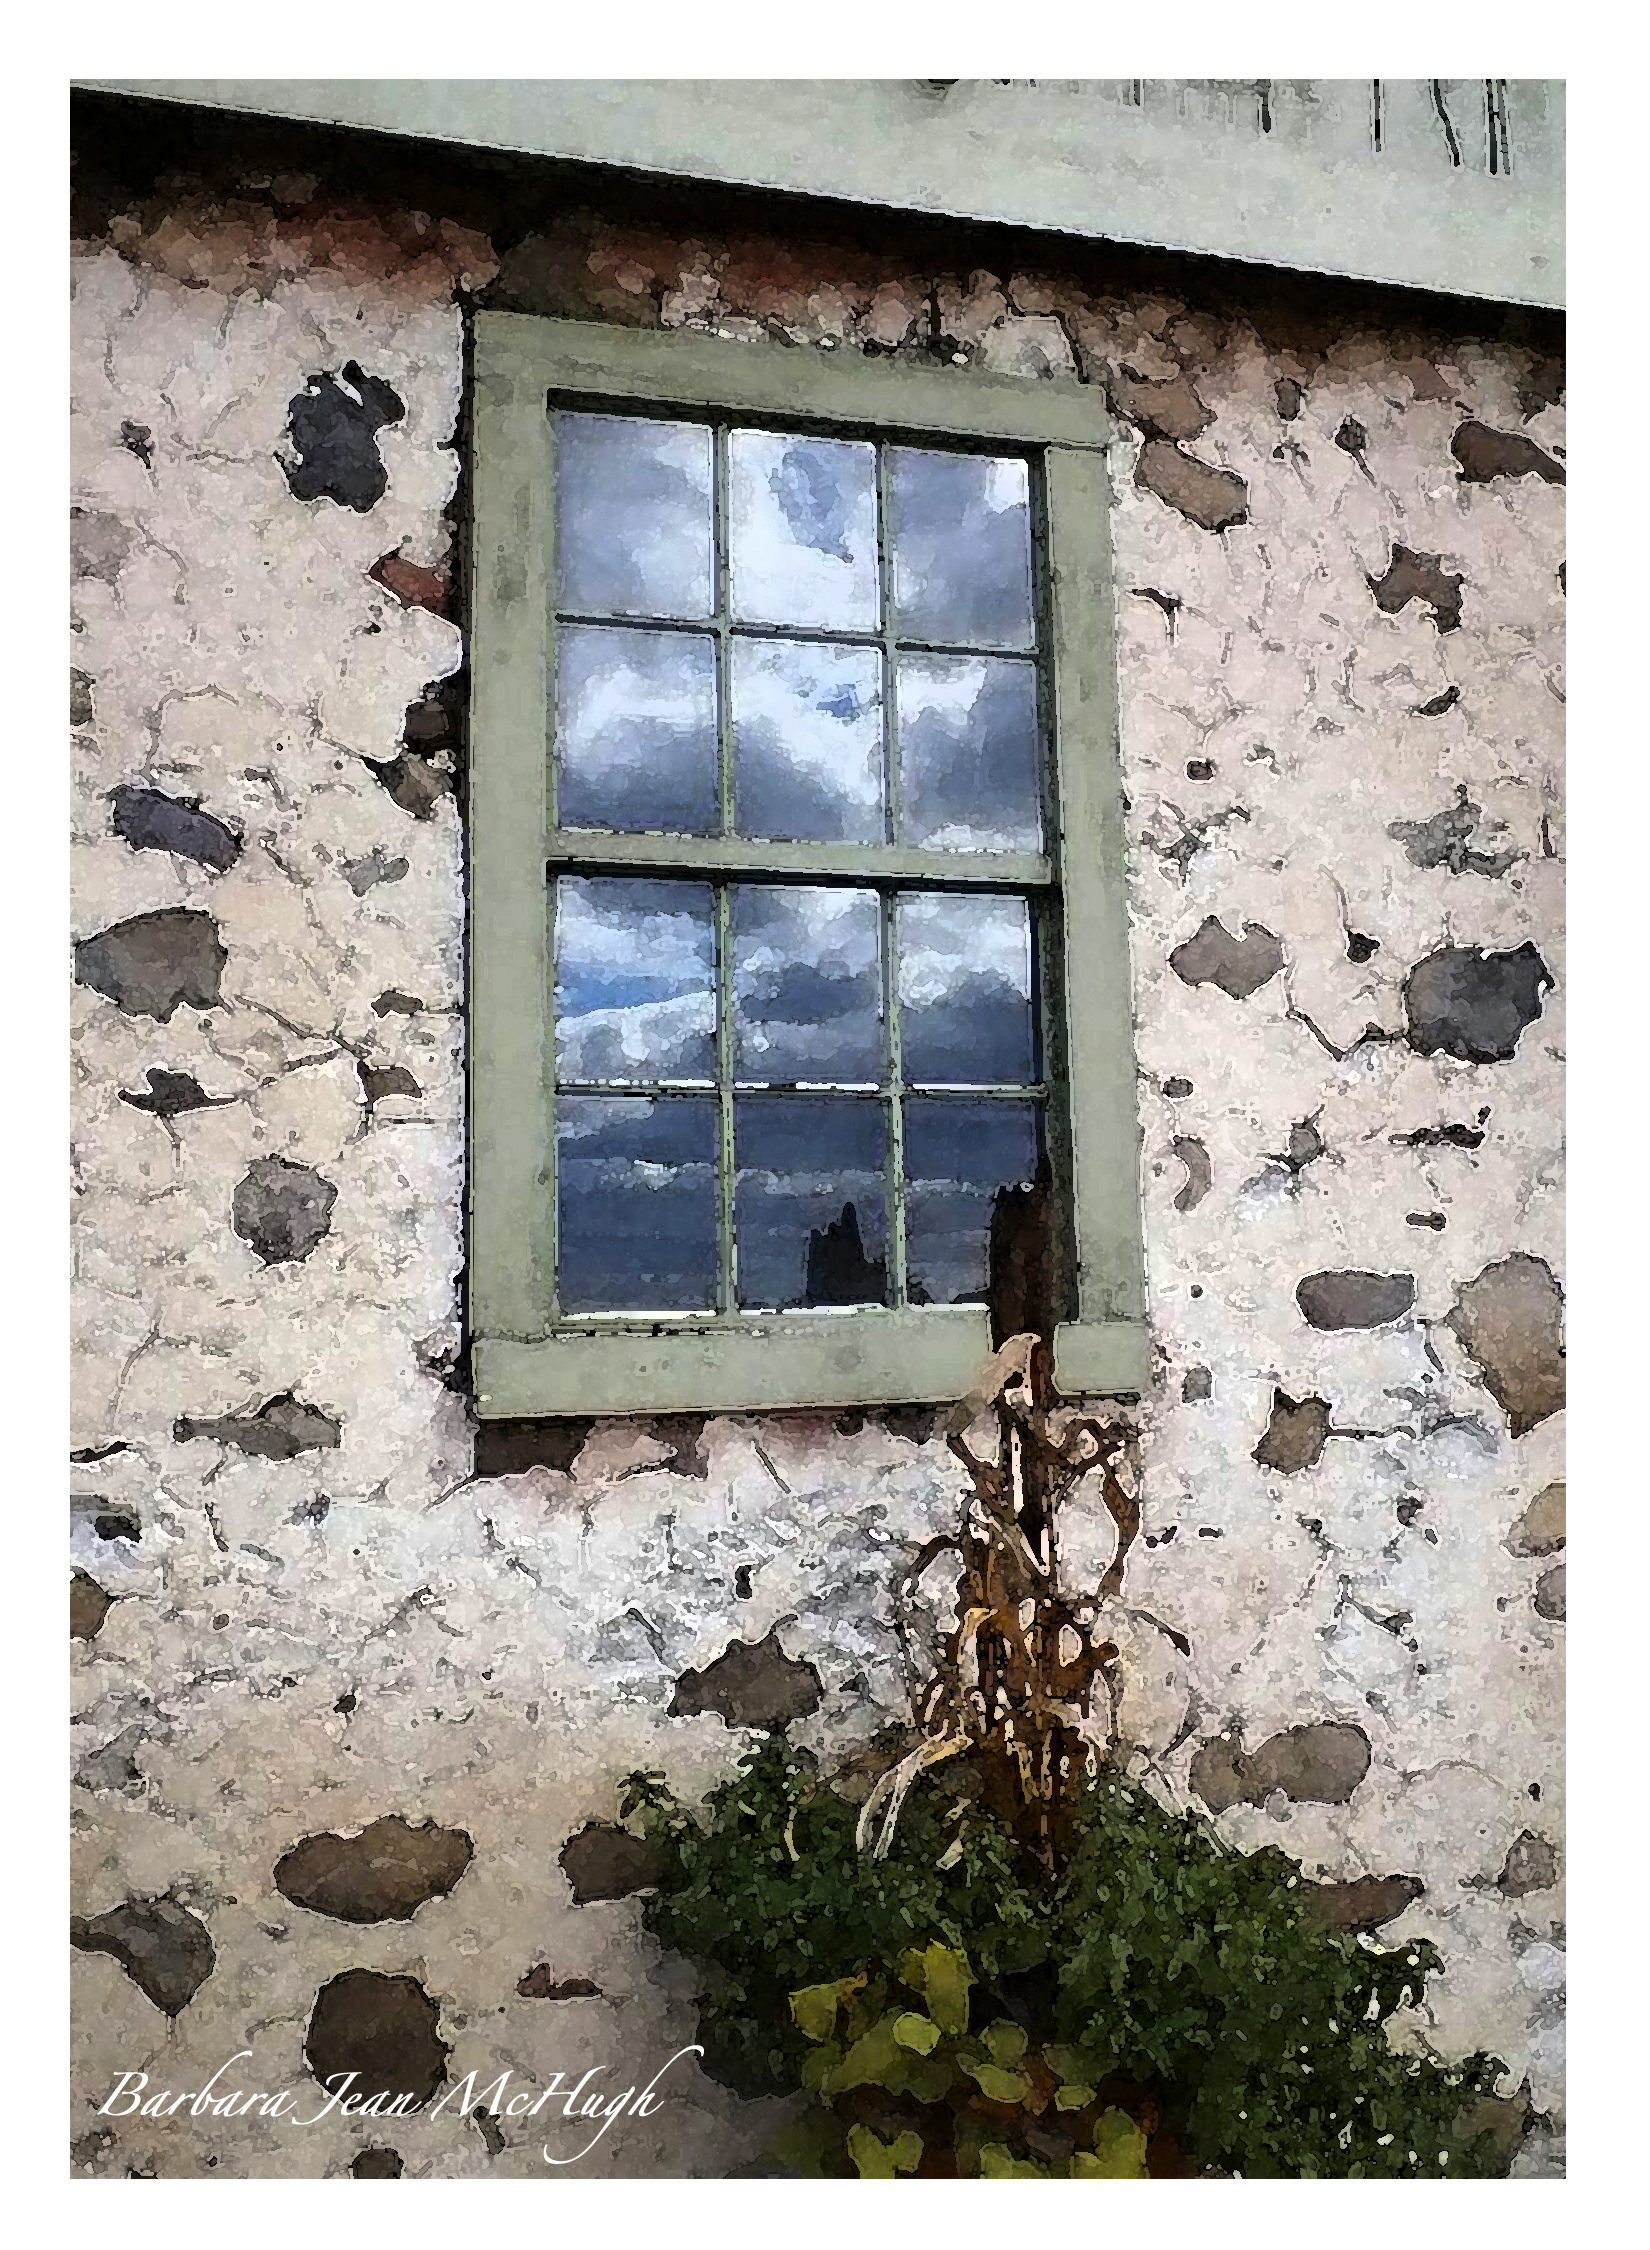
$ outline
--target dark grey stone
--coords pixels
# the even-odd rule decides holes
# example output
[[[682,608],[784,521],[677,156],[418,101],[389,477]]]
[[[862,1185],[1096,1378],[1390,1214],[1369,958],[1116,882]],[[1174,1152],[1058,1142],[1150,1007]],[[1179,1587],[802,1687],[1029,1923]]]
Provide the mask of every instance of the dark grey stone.
[[[1283,969],[1286,960],[1277,936],[1258,924],[1247,923],[1241,940],[1227,931],[1217,917],[1207,917],[1192,937],[1174,948],[1169,957],[1171,967],[1184,983],[1194,987],[1212,982],[1234,999],[1246,999]]]
[[[232,1222],[235,1233],[246,1240],[265,1264],[299,1261],[307,1257],[330,1230],[331,1215],[338,1189],[311,1168],[276,1156],[255,1160],[233,1193]]]
[[[221,1004],[220,979],[229,955],[219,940],[217,924],[208,913],[170,907],[118,923],[75,945],[75,981],[109,998],[127,1014],[150,1016],[166,1023],[180,1004],[203,1011]]]
[[[1514,950],[1495,952],[1469,946],[1447,946],[1424,958],[1411,969],[1403,987],[1409,1045],[1424,1057],[1439,1053],[1481,1064],[1510,1059],[1524,1030],[1541,1016],[1542,995],[1556,982],[1532,942],[1527,941]]]
[[[341,376],[327,371],[312,376],[289,404],[288,434],[299,457],[297,467],[282,464],[291,492],[301,501],[327,500],[361,513],[369,511],[387,490],[388,476],[378,451],[377,432],[405,418],[404,402],[386,381],[367,375],[354,360],[345,363]]]
[[[1280,1389],[1275,1389],[1273,1407],[1268,1426],[1252,1456],[1259,1465],[1284,1473],[1297,1473],[1314,1466],[1321,1457],[1330,1432],[1331,1410],[1328,1402],[1314,1396],[1296,1402]]]
[[[71,1917],[71,1944],[81,1951],[105,1953],[113,1957],[144,1994],[167,2016],[176,2017],[213,1972],[216,1956],[209,1930],[195,1915],[165,1899],[147,1902],[132,1900],[96,1918]]]
[[[1519,1437],[1565,1405],[1567,1392],[1563,1329],[1563,1290],[1544,1260],[1520,1252],[1484,1267],[1475,1279],[1461,1288],[1446,1322],[1481,1372],[1487,1389],[1508,1414],[1513,1437]]]
[[[366,1924],[409,1920],[422,1904],[450,1893],[469,1866],[475,1849],[468,1833],[430,1823],[415,1826],[394,1814],[374,1821],[353,1838],[330,1832],[306,1836],[276,1862],[273,1879],[279,1893],[302,1908],[349,1923]]]
[[[256,1414],[201,1420],[181,1416],[174,1423],[173,1436],[180,1443],[203,1437],[232,1445],[251,1455],[276,1460],[289,1459],[306,1450],[333,1449],[340,1444],[341,1424],[320,1410],[297,1401],[290,1393],[269,1400]]]
[[[1414,866],[1427,870],[1443,867],[1453,874],[1472,872],[1491,879],[1502,876],[1523,856],[1515,850],[1488,852],[1475,849],[1471,842],[1482,816],[1482,808],[1470,800],[1466,784],[1458,784],[1455,804],[1422,821],[1397,821],[1388,825],[1388,834],[1405,845],[1406,856]]]
[[[566,1840],[558,1859],[571,1888],[576,1905],[621,1898],[656,1885],[660,1871],[655,1853],[648,1843],[615,1824],[592,1822]]]
[[[122,785],[110,793],[115,831],[135,850],[163,850],[219,872],[226,871],[241,854],[241,837],[224,822],[200,810],[198,803],[175,799],[155,790]]]
[[[209,1097],[192,1075],[151,1068],[145,1072],[150,1091],[141,1094],[120,1090],[118,1097],[124,1104],[164,1119],[192,1112],[210,1106],[228,1106],[232,1097]]]
[[[1397,614],[1413,599],[1430,608],[1435,629],[1440,633],[1457,630],[1461,622],[1463,575],[1444,572],[1440,555],[1420,553],[1394,543],[1388,569],[1379,580],[1367,576],[1366,581],[1383,613]]]
[[[1308,1323],[1319,1330],[1371,1329],[1396,1321],[1412,1308],[1415,1298],[1414,1276],[1347,1270],[1322,1272],[1303,1277],[1296,1287],[1297,1304]]]
[[[1548,1840],[1529,1830],[1521,1832],[1508,1851],[1496,1885],[1508,1898],[1517,1898],[1552,1888],[1558,1879],[1559,1862],[1557,1850]]]
[[[445,2077],[450,2048],[439,2036],[439,2007],[416,1979],[355,1968],[334,1978],[321,1988],[306,2033],[303,2059],[323,2087],[351,2072],[357,2075],[348,2088],[351,2097],[370,2101],[376,2094],[407,2095],[418,2105],[428,2100]]]

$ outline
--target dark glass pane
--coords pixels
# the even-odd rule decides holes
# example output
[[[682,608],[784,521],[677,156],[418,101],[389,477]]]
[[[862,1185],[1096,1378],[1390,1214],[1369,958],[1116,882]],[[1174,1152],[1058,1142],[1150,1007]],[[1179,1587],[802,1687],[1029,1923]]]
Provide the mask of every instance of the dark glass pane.
[[[558,1296],[563,1312],[618,1310],[714,1310],[716,1298],[717,1105],[713,1098],[560,1097],[556,1106],[559,1231]]]
[[[1030,932],[1027,902],[1018,897],[902,894],[896,904],[903,1068],[906,1081],[939,1084],[1022,1084],[1030,1081],[1033,1063]]]
[[[982,1300],[987,1287],[991,1202],[997,1189],[1034,1180],[1038,1155],[1036,1104],[1013,1101],[982,1102],[914,1097],[905,1103],[906,1245],[908,1295],[912,1303],[950,1303]]]
[[[744,1310],[886,1303],[885,1117],[880,1101],[786,1097],[735,1101],[737,1271],[739,1304]]]
[[[1035,673],[1032,664],[1008,659],[909,656],[899,659],[897,673],[903,840],[933,848],[963,851],[1040,850],[1042,841],[1039,809]]]
[[[718,829],[714,646],[710,637],[595,626],[562,627],[557,635],[558,747],[557,814],[562,826],[706,833]]]
[[[900,638],[976,646],[1028,649],[1032,644],[1031,574],[1028,471],[1025,461],[889,448],[895,610]]]
[[[708,428],[682,423],[565,413],[558,416],[556,446],[557,505],[556,550],[558,609],[621,615],[704,619],[712,611],[711,438]]]
[[[874,448],[868,444],[735,430],[730,435],[730,559],[733,614],[739,621],[825,629],[876,630],[879,607]]]
[[[734,1076],[747,1083],[881,1083],[884,1068],[879,905],[875,893],[834,888],[742,885],[733,894]]]
[[[808,841],[881,842],[885,834],[880,660],[876,650],[805,643],[738,640],[733,644],[732,719],[738,832],[744,835]]]
[[[556,884],[554,1009],[557,1077],[561,1081],[714,1079],[715,1069],[714,914],[709,884],[621,878],[563,876]]]

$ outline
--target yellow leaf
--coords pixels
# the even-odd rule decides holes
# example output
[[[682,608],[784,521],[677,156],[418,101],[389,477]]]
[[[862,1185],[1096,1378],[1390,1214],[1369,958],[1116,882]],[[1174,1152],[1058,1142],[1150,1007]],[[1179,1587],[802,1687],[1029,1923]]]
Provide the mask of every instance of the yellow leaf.
[[[1017,2063],[1024,2057],[1029,2043],[1026,2031],[1020,2026],[1011,2022],[999,2022],[988,2027],[982,2035],[982,2042],[994,2061],[1005,2066]]]
[[[831,2037],[835,2027],[840,1992],[838,1982],[832,1982],[799,1989],[790,1995],[790,2010],[795,2023],[804,2036],[817,2044]]]
[[[1005,2069],[996,2064],[959,2058],[964,2069],[975,2079],[984,2095],[991,2100],[1009,2103],[1020,2103],[1031,2091],[1029,2082],[1021,2072]]]
[[[1049,2174],[1042,2166],[1033,2161],[1024,2161],[1014,2158],[1003,2144],[987,2143],[981,2146],[978,2157],[979,2176],[983,2178],[1049,2178]]]
[[[966,2032],[968,2021],[968,1991],[974,1980],[966,1955],[936,1942],[929,1945],[921,1954],[905,1958],[920,1974],[911,1974],[903,1962],[901,1973],[924,1993],[930,2015],[944,2033],[956,2036]]]
[[[1061,2085],[1055,2092],[1055,2108],[1064,2111],[1085,2109],[1095,2097],[1095,2089],[1086,2085]]]
[[[941,2037],[938,2027],[927,2017],[913,2012],[906,2012],[897,2017],[893,2026],[894,2039],[901,2045],[921,2055],[930,2054]]]
[[[1141,2128],[1123,2111],[1113,2108],[1103,2113],[1095,2128],[1094,2143],[1098,2170],[1086,2176],[1117,2178],[1147,2178],[1145,2162],[1147,2139]]]
[[[891,2179],[898,2173],[912,2173],[921,2160],[922,2143],[918,2135],[908,2130],[901,2133],[892,2144],[883,2142],[875,2132],[862,2124],[850,2128],[847,2138],[848,2150],[861,2177]]]

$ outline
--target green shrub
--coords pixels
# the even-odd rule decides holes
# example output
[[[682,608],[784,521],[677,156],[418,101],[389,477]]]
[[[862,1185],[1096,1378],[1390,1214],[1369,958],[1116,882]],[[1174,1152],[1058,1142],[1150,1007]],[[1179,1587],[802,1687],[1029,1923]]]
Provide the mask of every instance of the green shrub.
[[[936,1773],[908,1800],[887,1859],[856,1850],[856,1811],[775,1737],[745,1757],[695,1820],[654,1774],[630,1777],[623,1809],[640,1814],[663,1873],[644,1920],[661,1942],[706,1969],[700,2031],[707,2072],[748,2096],[810,2089],[817,2105],[786,2152],[793,2166],[875,2176],[952,2170],[989,2176],[1070,2176],[1118,2176],[1135,2130],[1158,2131],[1187,2168],[1279,2177],[1489,2177],[1507,2162],[1484,2102],[1504,2066],[1484,2054],[1455,2065],[1392,2051],[1384,2026],[1405,2001],[1419,2002],[1441,1963],[1427,1943],[1380,1950],[1323,1927],[1298,1868],[1279,1851],[1233,1852],[1196,1814],[1173,1814],[1111,1772],[1085,1789],[1058,1877],[1051,1883],[972,1798],[966,1760]],[[912,1965],[935,1950],[962,1961],[962,2013],[919,1986]]]

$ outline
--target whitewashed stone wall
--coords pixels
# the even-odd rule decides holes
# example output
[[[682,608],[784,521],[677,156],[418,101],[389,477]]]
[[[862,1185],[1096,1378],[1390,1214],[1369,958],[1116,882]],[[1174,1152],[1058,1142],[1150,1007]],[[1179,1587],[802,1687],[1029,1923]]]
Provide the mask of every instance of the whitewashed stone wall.
[[[634,1898],[575,1906],[557,1854],[641,1764],[702,1788],[751,1740],[713,1714],[666,1717],[678,1676],[772,1630],[824,1691],[792,1738],[825,1751],[862,1742],[903,1700],[886,1590],[902,1554],[950,1515],[958,1478],[925,1416],[598,1424],[565,1466],[477,1479],[459,1369],[462,845],[451,736],[434,693],[465,655],[450,571],[466,298],[849,349],[920,350],[1037,379],[1106,381],[1119,414],[1114,511],[1150,1297],[1160,1379],[1141,1407],[1146,1539],[1131,1558],[1128,1600],[1188,1638],[1188,1658],[1141,1616],[1122,1617],[1135,1762],[1173,1802],[1211,1801],[1235,1842],[1278,1842],[1322,1877],[1412,1875],[1425,1887],[1385,1934],[1432,1936],[1448,1962],[1422,2030],[1443,2051],[1498,2050],[1539,2111],[1562,2120],[1562,1363],[1554,1357],[1561,1257],[1563,424],[1548,370],[1513,348],[1372,330],[1285,348],[1239,319],[1030,274],[916,275],[787,245],[676,243],[579,220],[509,251],[424,215],[331,217],[308,181],[277,182],[230,208],[181,198],[77,247],[74,269],[75,1379],[74,1906],[145,1911],[197,1989],[169,2016],[107,1952],[76,1953],[76,2174],[340,2177],[365,2147],[394,2144],[410,2176],[547,2176],[545,2122],[279,2120],[95,2115],[121,2071],[181,2093],[248,2048],[221,2085],[308,2088],[301,2051],[319,1989],[353,1968],[415,1979],[436,2006],[453,2077],[639,2085],[693,2036],[692,1971],[640,1936]],[[300,1838],[396,1816],[464,1831],[474,1852],[457,1884],[406,1919],[358,1926],[289,1903],[272,1870]],[[773,2120],[702,2079],[684,2060],[657,2115],[607,2135],[581,2172],[714,2175],[758,2156]],[[350,458],[384,470],[370,505],[307,497],[292,411],[338,389],[381,415]],[[1362,1730],[1368,1772],[1327,1779],[1322,1736],[1268,1739],[1329,1720]],[[1104,1568],[1110,1519],[1074,1507],[1065,1536],[1074,1571]],[[601,1996],[549,2001],[516,1990],[537,1964]]]

